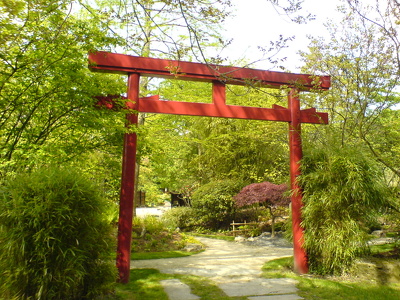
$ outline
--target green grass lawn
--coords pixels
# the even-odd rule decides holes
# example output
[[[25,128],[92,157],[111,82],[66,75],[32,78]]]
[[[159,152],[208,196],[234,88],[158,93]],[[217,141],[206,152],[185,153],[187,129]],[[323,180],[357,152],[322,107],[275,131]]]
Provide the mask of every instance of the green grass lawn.
[[[376,284],[368,282],[355,282],[337,281],[325,279],[311,278],[303,278],[299,278],[299,283],[297,287],[301,290],[297,294],[306,299],[317,299],[324,300],[322,299],[365,300],[396,300],[400,299],[400,285],[391,285],[389,286]]]
[[[347,277],[324,277],[308,275],[299,276],[292,272],[293,257],[273,260],[265,264],[263,268],[263,277],[270,278],[289,277],[299,281],[298,287],[299,289],[298,295],[306,299],[317,299],[322,300],[326,299],[361,300],[396,300],[400,299],[400,282],[396,277],[383,283],[379,277],[379,273],[368,271],[356,267],[353,272],[355,273]],[[392,265],[396,265],[398,261],[384,260],[380,260],[381,264],[385,265],[384,263]],[[379,268],[379,264],[376,266]],[[386,274],[387,276],[392,274]]]
[[[298,295],[306,299],[364,300],[396,300],[400,299],[400,283],[392,283],[383,285],[373,280],[364,280],[358,281],[354,278],[326,278],[308,275],[301,276],[294,274],[291,270],[293,262],[293,257],[272,260],[264,265],[263,270],[263,276],[267,278],[276,278],[287,277],[295,279],[299,282],[297,286],[299,289]],[[117,299],[144,300],[169,300],[161,285],[160,281],[167,279],[178,279],[191,287],[193,293],[201,297],[201,300],[246,300],[246,297],[228,297],[217,285],[207,278],[189,275],[181,275],[163,274],[154,269],[133,269],[131,272],[131,278],[129,284],[117,284]]]

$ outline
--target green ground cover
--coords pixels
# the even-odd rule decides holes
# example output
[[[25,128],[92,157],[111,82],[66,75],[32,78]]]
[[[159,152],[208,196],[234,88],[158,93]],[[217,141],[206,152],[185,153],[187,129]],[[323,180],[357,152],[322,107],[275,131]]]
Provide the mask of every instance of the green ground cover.
[[[306,299],[318,299],[322,300],[326,299],[361,300],[367,299],[376,300],[394,300],[400,299],[400,281],[399,275],[400,265],[398,261],[393,259],[384,259],[371,257],[365,260],[357,262],[348,275],[339,277],[329,276],[324,277],[320,276],[306,275],[300,276],[292,272],[293,266],[293,257],[273,260],[265,264],[263,268],[263,277],[270,278],[289,277],[299,281],[298,287],[299,289],[298,295]],[[378,246],[374,250],[389,248],[389,246]]]

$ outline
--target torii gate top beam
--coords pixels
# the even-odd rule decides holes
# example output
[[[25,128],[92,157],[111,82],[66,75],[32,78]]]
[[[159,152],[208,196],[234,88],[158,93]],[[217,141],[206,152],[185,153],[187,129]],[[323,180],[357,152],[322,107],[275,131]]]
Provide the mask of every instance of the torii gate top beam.
[[[330,86],[330,76],[315,76],[304,74],[295,74],[244,68],[202,64],[197,63],[140,57],[104,52],[89,53],[90,68],[94,71],[111,73],[134,74],[145,76],[212,82],[213,87],[212,96],[212,103],[197,103],[173,101],[161,101],[158,96],[137,99],[134,103],[128,101],[126,104],[128,108],[141,112],[217,117],[291,122],[291,114],[289,109],[276,105],[272,108],[266,108],[226,105],[226,84],[242,85],[251,84],[260,87],[279,88],[285,86],[294,88],[298,90],[308,90],[315,89],[327,90]],[[313,108],[300,111],[300,123],[328,124],[328,113],[318,112]]]
[[[315,76],[304,74],[296,74],[245,68],[216,65],[209,65],[198,63],[133,56],[99,51],[94,53],[89,53],[90,68],[94,71],[101,71],[109,73],[121,73],[125,74],[132,73],[138,73],[142,76],[158,77],[165,78],[172,78],[210,82],[217,80],[227,84],[240,85],[245,85],[252,83],[257,86],[275,88],[279,88],[283,86],[295,87],[301,90],[321,89],[327,91],[330,87],[330,76]]]

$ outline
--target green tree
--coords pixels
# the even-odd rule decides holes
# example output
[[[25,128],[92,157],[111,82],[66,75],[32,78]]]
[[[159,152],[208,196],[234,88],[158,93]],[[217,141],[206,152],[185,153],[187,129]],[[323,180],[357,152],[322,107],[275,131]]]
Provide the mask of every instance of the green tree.
[[[194,187],[216,180],[235,178],[248,183],[266,180],[275,181],[285,181],[288,174],[287,124],[270,122],[199,117],[156,115],[148,116],[148,122],[142,128],[148,160],[148,164],[153,172],[151,176],[162,187],[177,192],[188,186]],[[197,102],[206,102],[211,101],[211,84],[201,83],[194,83],[176,80],[161,83],[159,93],[169,100],[173,100]],[[273,103],[281,103],[281,97],[276,98],[262,90],[254,90],[250,87],[239,87],[231,86],[228,97],[228,104],[264,107],[271,107]]]
[[[398,39],[398,35],[400,15],[400,3],[396,0],[381,1],[377,0],[365,3],[358,1],[346,0],[347,4],[351,11],[364,21],[368,23],[375,28],[379,33],[379,35],[385,37],[387,42],[388,47],[392,48],[394,63],[397,64],[398,70],[400,70],[400,40]]]
[[[303,71],[308,72],[330,74],[332,79],[332,89],[326,93],[323,97],[311,95],[304,99],[308,106],[315,106],[325,109],[329,112],[331,125],[329,128],[336,132],[341,145],[366,145],[376,159],[394,174],[400,175],[398,162],[387,154],[397,147],[396,146],[386,149],[384,145],[390,141],[385,141],[386,134],[382,135],[384,119],[388,120],[385,116],[392,114],[400,99],[396,90],[399,83],[399,77],[398,66],[396,62],[396,47],[390,43],[390,38],[382,33],[376,26],[356,14],[343,11],[343,20],[341,24],[327,23],[331,35],[329,41],[321,38],[313,38],[309,47],[309,53],[302,53],[305,63]],[[391,124],[385,124],[385,129],[391,128]],[[311,131],[314,136],[315,131]]]
[[[0,3],[1,42],[0,71],[0,105],[1,109],[0,120],[0,157],[3,168],[22,160],[24,166],[41,161],[52,160],[61,161],[103,144],[99,139],[106,123],[103,112],[95,109],[93,95],[115,93],[125,89],[120,79],[115,76],[107,76],[91,73],[87,68],[87,52],[97,47],[103,47],[116,44],[117,40],[104,34],[102,26],[93,22],[73,16],[70,11],[72,3],[68,1],[13,1]]]
[[[179,1],[145,0],[133,2],[107,1],[98,1],[94,6],[93,2],[81,3],[88,13],[96,19],[102,20],[112,34],[120,36],[125,42],[123,46],[127,53],[146,57],[150,56],[154,57],[193,60],[205,62],[216,62],[219,58],[209,58],[209,53],[206,49],[216,49],[222,47],[224,43],[220,34],[221,24],[229,13],[230,0],[208,1]],[[156,185],[152,181],[158,182],[165,180],[167,175],[160,179],[160,175],[153,175],[151,170],[157,164],[149,158],[147,152],[155,146],[153,153],[159,152],[157,145],[154,141],[158,141],[157,136],[152,139],[146,138],[147,128],[141,129],[150,117],[150,122],[155,125],[154,116],[141,113],[138,121],[140,133],[140,137],[136,167],[137,188],[146,190],[148,200],[152,203],[157,203],[161,195]],[[140,84],[141,96],[146,96],[156,90],[159,82],[143,77]],[[165,165],[166,172],[160,172],[170,174],[173,169],[172,175],[177,176],[175,172],[177,168],[169,168]],[[153,158],[157,160],[159,157],[156,153]]]
[[[95,18],[102,20],[112,34],[120,36],[125,42],[124,50],[134,55],[147,56],[184,60],[192,59],[203,62],[216,62],[221,59],[217,57],[210,58],[211,48],[219,49],[224,43],[220,34],[221,25],[230,13],[230,0],[183,1],[155,0],[144,0],[129,2],[125,2],[110,0],[101,0],[94,5],[92,1],[80,1],[81,5]]]

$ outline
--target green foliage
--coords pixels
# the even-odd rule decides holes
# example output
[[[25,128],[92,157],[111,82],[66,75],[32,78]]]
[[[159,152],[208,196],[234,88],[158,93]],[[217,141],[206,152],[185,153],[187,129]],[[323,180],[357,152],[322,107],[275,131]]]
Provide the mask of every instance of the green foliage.
[[[311,272],[324,274],[339,273],[343,271],[352,264],[357,255],[365,249],[367,238],[367,225],[375,216],[380,209],[390,206],[391,200],[389,190],[384,183],[381,170],[377,168],[376,163],[368,158],[360,149],[336,147],[332,146],[328,148],[318,149],[305,155],[302,162],[302,170],[303,174],[300,178],[300,182],[304,190],[303,226],[305,227],[305,246],[309,256],[310,268]]]
[[[237,178],[248,183],[268,180],[276,182],[283,182],[287,180],[288,171],[287,126],[283,123],[248,120],[162,115],[148,115],[145,124],[140,129],[144,140],[143,157],[149,158],[143,161],[147,172],[146,181],[151,180],[158,183],[162,187],[178,192],[185,186],[199,186],[215,180],[222,180],[226,178]],[[212,101],[210,84],[194,82],[168,80],[160,83],[159,93],[169,100],[197,102],[208,102]],[[229,104],[262,107],[271,107],[273,103],[283,104],[280,98],[271,95],[271,90],[253,90],[248,87],[229,86],[228,95]]]
[[[174,230],[178,228],[182,230],[191,230],[196,223],[197,219],[196,217],[195,210],[191,207],[174,207],[164,213],[162,217],[163,221],[169,229]]]
[[[228,229],[230,223],[234,220],[235,212],[235,203],[233,199],[233,196],[238,193],[243,186],[243,183],[237,180],[230,179],[232,180],[226,180],[214,181],[204,185],[199,188],[194,192],[192,200],[193,209],[195,209],[198,221],[204,227],[212,229]]]
[[[143,235],[146,233],[150,234],[150,235],[154,234],[158,234],[164,230],[164,225],[162,221],[158,218],[153,216],[147,215],[148,216],[140,217],[135,217],[133,220],[133,224],[132,224],[134,232],[138,234]]]
[[[159,252],[180,250],[184,248],[186,244],[192,242],[191,238],[187,236],[172,229],[167,227],[163,219],[152,216],[146,216],[142,217],[135,217],[133,221],[132,248],[132,252]]]
[[[252,206],[248,207],[243,207],[239,209],[236,210],[235,217],[235,222],[240,222],[238,223],[247,222],[256,222],[260,221],[269,220],[271,216],[270,217],[269,211],[262,206]]]
[[[399,67],[397,58],[399,54],[398,47],[393,44],[392,28],[382,29],[387,25],[394,24],[390,19],[391,13],[389,7],[386,14],[380,14],[371,7],[365,11],[359,12],[342,8],[343,18],[341,22],[329,22],[325,25],[330,35],[330,39],[312,38],[307,54],[302,53],[305,63],[302,72],[330,74],[332,82],[332,88],[322,95],[313,93],[302,96],[302,102],[310,106],[323,108],[328,111],[331,124],[338,136],[342,145],[362,142],[369,150],[372,155],[398,178],[400,177],[399,166],[398,112],[396,107],[400,100],[397,88],[400,82],[397,74]],[[382,20],[375,19],[374,23],[367,21],[364,16],[376,13]],[[313,134],[314,141],[318,134]],[[383,10],[387,8],[379,7]]]
[[[23,299],[89,299],[111,292],[116,278],[116,270],[108,256],[114,249],[111,226],[106,217],[107,203],[98,192],[98,188],[87,179],[74,170],[50,166],[50,167],[38,169],[29,174],[20,174],[14,178],[8,177],[1,190],[0,214],[0,292],[5,297]]]
[[[241,235],[244,234],[242,235],[253,237],[258,236],[262,233],[261,228],[257,225],[243,225],[238,227],[238,230],[241,231]]]
[[[94,74],[88,68],[87,54],[94,49],[110,48],[119,43],[117,38],[106,34],[107,25],[94,18],[86,18],[79,14],[76,4],[68,0],[28,1],[9,0],[0,2],[0,87],[0,177],[20,172],[19,170],[33,169],[40,164],[62,164],[76,160],[82,161],[83,157],[90,163],[91,154],[97,155],[103,152],[109,155],[114,144],[120,146],[124,129],[123,113],[100,110],[95,106],[94,96],[105,94],[118,94],[126,91],[126,83],[120,75]],[[120,118],[115,117],[122,113]]]
[[[107,20],[109,26],[107,30],[110,34],[117,35],[125,41],[123,51],[128,51],[134,55],[149,57],[150,56],[163,58],[167,57],[177,59],[202,61],[209,48],[215,50],[225,45],[220,33],[221,24],[230,12],[230,0],[207,1],[200,1],[140,0],[133,3],[116,0],[101,0],[94,3],[85,3],[85,7],[96,17]],[[221,59],[218,55],[216,58],[212,58],[207,62],[214,63]]]

